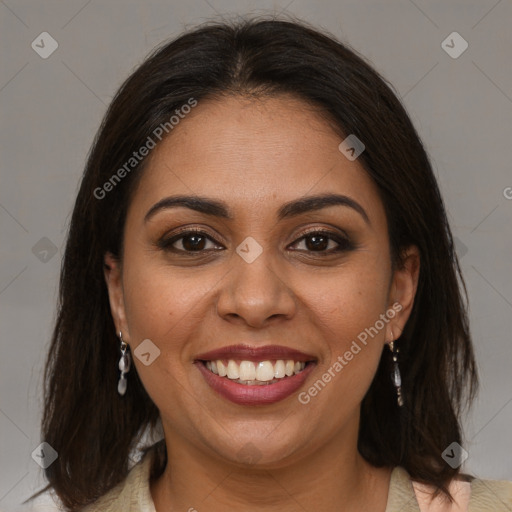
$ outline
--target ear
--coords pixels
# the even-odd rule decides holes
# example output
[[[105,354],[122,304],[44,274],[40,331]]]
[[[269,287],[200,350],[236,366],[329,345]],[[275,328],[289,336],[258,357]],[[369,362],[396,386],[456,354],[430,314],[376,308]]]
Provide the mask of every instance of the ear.
[[[420,267],[420,256],[419,249],[415,246],[409,246],[402,254],[402,266],[394,271],[390,288],[389,299],[389,308],[396,312],[393,320],[388,323],[386,327],[386,341],[391,342],[398,338],[401,334],[411,313],[413,306],[418,283]]]
[[[116,328],[116,335],[121,331],[123,335],[123,340],[128,343],[129,337],[129,332],[126,320],[124,297],[124,292],[122,284],[122,270],[120,261],[113,256],[110,252],[106,252],[104,259],[104,274],[108,290],[111,312]]]

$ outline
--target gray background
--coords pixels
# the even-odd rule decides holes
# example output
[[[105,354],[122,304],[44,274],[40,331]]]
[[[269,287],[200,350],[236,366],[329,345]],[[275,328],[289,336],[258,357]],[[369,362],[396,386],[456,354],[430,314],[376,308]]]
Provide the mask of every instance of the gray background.
[[[512,400],[512,274],[510,270],[512,209],[512,180],[512,68],[512,0],[446,1],[406,0],[353,0],[264,2],[216,0],[125,2],[113,0],[34,1],[4,0],[0,2],[1,28],[0,101],[1,115],[0,254],[1,353],[0,362],[0,510],[11,510],[43,483],[42,471],[30,456],[40,442],[41,370],[54,318],[57,284],[66,226],[88,150],[106,107],[119,85],[155,45],[200,22],[232,14],[287,12],[327,29],[368,58],[394,86],[410,114],[430,154],[446,202],[470,296],[472,329],[482,381],[482,390],[471,415],[465,421],[468,457],[463,469],[478,476],[512,480],[511,440]],[[30,43],[47,30],[60,46],[48,59],[42,59],[32,48]],[[455,30],[470,44],[458,58],[449,57],[440,44]]]

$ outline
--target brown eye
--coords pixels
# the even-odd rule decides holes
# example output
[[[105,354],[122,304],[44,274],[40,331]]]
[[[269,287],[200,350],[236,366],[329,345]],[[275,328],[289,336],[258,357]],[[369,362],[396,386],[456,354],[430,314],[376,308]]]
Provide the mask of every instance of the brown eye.
[[[163,249],[180,253],[190,253],[197,252],[195,253],[205,252],[214,249],[218,249],[222,248],[212,238],[202,231],[188,230],[169,238],[159,241],[158,246]]]
[[[206,237],[198,234],[191,234],[181,238],[182,242],[181,242],[184,249],[188,251],[193,251],[204,250],[206,243]]]
[[[352,246],[348,239],[344,238],[337,234],[329,232],[319,231],[315,231],[306,234],[295,242],[295,250],[314,252],[329,254],[350,249]],[[301,245],[304,247],[296,247]]]
[[[326,250],[328,247],[330,239],[323,235],[310,235],[305,237],[306,243],[306,248],[309,250]]]

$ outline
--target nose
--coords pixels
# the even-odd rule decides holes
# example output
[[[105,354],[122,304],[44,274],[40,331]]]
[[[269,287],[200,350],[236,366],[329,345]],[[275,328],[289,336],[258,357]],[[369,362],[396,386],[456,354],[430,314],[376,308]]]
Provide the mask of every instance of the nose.
[[[261,328],[273,323],[290,319],[294,316],[296,309],[296,301],[293,293],[286,283],[286,277],[271,256],[270,251],[263,250],[262,254],[255,260],[249,263],[237,254],[233,254],[232,268],[223,281],[223,286],[218,297],[217,306],[217,313],[223,318],[233,323],[245,324],[254,328]]]

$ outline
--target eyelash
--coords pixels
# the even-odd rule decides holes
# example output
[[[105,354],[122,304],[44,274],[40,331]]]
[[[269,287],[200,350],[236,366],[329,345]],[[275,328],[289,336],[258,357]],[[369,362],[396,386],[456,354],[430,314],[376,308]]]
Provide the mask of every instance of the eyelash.
[[[178,253],[189,256],[200,255],[213,250],[211,249],[204,249],[196,251],[189,251],[172,247],[174,243],[191,235],[200,235],[220,246],[208,233],[199,229],[187,229],[176,234],[169,238],[163,238],[156,243],[160,249],[171,252]],[[321,256],[328,256],[335,253],[346,252],[355,248],[355,247],[349,239],[330,231],[319,229],[303,232],[292,245],[309,237],[315,235],[319,235],[334,241],[339,245],[336,248],[325,251],[306,251],[311,253],[315,253]],[[305,251],[300,248],[300,252]]]

